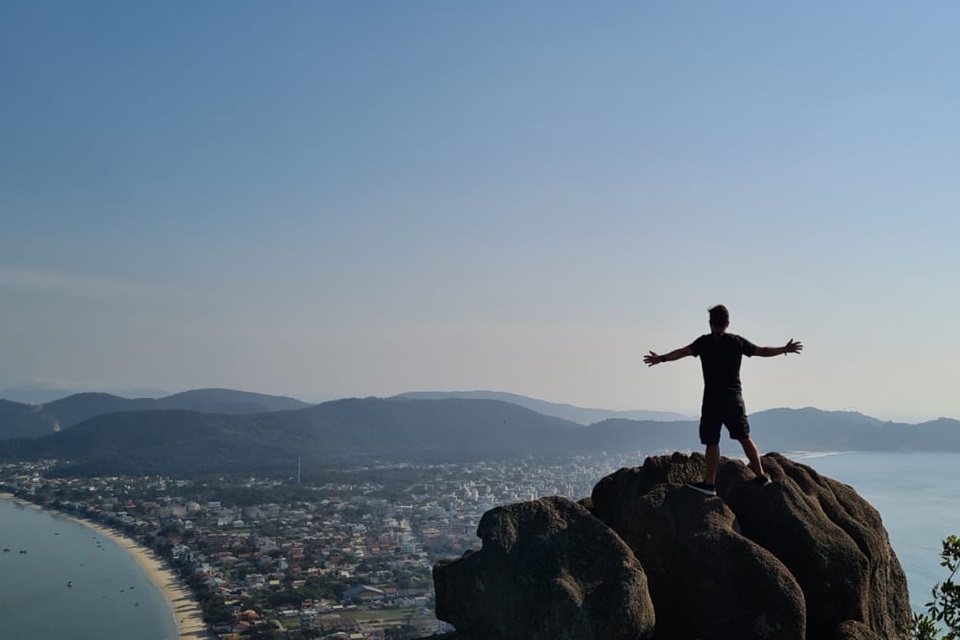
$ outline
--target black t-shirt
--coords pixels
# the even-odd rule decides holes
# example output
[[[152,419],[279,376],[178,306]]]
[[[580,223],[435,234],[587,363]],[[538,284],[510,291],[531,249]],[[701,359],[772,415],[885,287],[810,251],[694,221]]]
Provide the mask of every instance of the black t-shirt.
[[[720,399],[732,396],[737,396],[741,393],[740,368],[743,354],[749,357],[755,353],[756,346],[741,336],[729,333],[713,333],[700,336],[689,346],[695,356],[700,357],[704,381],[704,400],[715,398]]]

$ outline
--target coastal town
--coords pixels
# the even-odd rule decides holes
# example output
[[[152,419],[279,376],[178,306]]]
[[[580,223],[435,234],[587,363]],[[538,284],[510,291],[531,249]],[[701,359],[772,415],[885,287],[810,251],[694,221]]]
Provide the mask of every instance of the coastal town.
[[[159,477],[57,477],[55,460],[0,465],[0,493],[101,526],[146,550],[195,600],[206,636],[226,640],[256,639],[405,640],[450,632],[452,628],[434,617],[432,565],[440,559],[455,557],[479,545],[475,530],[483,513],[496,506],[557,494],[577,499],[587,496],[600,478],[618,468],[642,463],[634,455],[601,456],[565,459],[422,465],[399,464],[331,470],[308,482],[296,475],[288,479],[223,477],[195,479]]]

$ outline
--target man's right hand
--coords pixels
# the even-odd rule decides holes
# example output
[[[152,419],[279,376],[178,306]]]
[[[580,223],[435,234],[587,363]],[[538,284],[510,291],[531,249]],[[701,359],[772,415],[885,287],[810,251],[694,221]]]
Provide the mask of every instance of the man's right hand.
[[[799,353],[804,348],[801,342],[790,339],[784,348],[784,354],[791,353]]]

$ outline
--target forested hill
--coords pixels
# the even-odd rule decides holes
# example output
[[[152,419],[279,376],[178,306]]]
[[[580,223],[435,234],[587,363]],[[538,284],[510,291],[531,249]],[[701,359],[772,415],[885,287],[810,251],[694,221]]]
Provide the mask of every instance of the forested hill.
[[[325,464],[375,460],[461,460],[543,453],[549,455],[564,454],[577,448],[569,436],[580,426],[503,402],[469,400],[421,401],[371,398],[334,401],[303,410],[243,415],[206,414],[184,411],[150,411],[115,413],[98,416],[65,431],[38,438],[0,441],[0,460],[54,458],[70,461],[76,474],[167,473],[177,475],[293,469],[299,457],[307,464]]]
[[[181,409],[211,413],[244,414],[302,409],[313,405],[291,397],[217,388],[208,388],[185,391],[158,399],[158,409]]]
[[[824,411],[813,408],[798,409],[776,409],[759,412],[750,416],[751,434],[761,451],[795,452],[802,451],[960,451],[960,421],[944,418],[919,424],[885,422],[854,412]],[[594,439],[618,449],[637,447],[644,450],[696,450],[700,448],[697,421],[667,423],[608,420],[585,428],[594,433]],[[725,454],[741,455],[740,446],[723,432],[721,444]]]
[[[246,414],[300,409],[312,406],[293,398],[225,389],[198,389],[172,395],[157,399],[151,398],[130,399],[105,393],[90,392],[73,394],[64,398],[42,404],[32,405],[0,400],[0,439],[22,437],[35,437],[66,429],[93,417],[111,413],[168,409],[174,410],[178,409],[221,414]]]
[[[696,421],[671,422],[609,420],[585,427],[504,402],[488,400],[426,400],[366,398],[334,401],[300,410],[252,414],[214,414],[180,410],[123,412],[101,415],[49,436],[0,441],[0,461],[51,458],[70,462],[61,473],[99,475],[163,473],[182,477],[216,473],[264,473],[289,475],[300,458],[306,467],[374,462],[448,462],[515,458],[521,456],[567,456],[617,451],[645,455],[667,451],[700,449]],[[945,419],[917,425],[882,422],[856,413],[808,410],[775,409],[750,416],[754,436],[762,451],[960,450],[960,422]],[[740,455],[739,444],[723,439],[724,453]]]
[[[0,398],[0,440],[7,438],[33,437],[54,432],[56,421],[53,417],[41,413],[37,406],[12,401]]]

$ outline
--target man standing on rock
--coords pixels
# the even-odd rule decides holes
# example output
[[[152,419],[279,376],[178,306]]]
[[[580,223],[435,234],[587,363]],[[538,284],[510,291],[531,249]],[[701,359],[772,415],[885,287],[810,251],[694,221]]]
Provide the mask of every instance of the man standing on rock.
[[[729,312],[723,304],[709,308],[710,334],[702,335],[691,344],[661,356],[652,351],[642,359],[649,366],[690,356],[700,357],[704,381],[704,389],[699,430],[701,443],[705,445],[706,470],[702,482],[686,483],[688,487],[709,496],[716,496],[715,480],[720,458],[720,439],[721,425],[725,425],[731,438],[739,441],[749,461],[749,466],[756,476],[755,481],[762,486],[768,486],[772,480],[764,473],[758,449],[749,435],[749,427],[743,398],[739,373],[743,355],[766,357],[801,352],[803,345],[791,339],[783,347],[759,347],[740,336],[726,332],[729,325]]]

